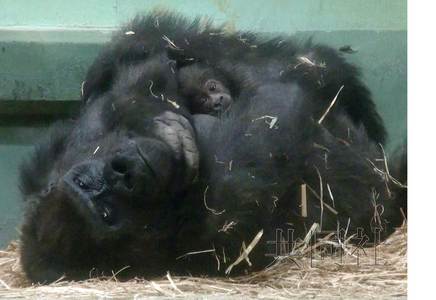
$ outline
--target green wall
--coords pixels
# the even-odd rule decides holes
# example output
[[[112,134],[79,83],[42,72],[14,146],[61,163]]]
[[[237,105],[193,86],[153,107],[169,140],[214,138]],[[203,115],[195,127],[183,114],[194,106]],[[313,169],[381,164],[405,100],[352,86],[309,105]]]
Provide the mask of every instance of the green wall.
[[[21,206],[17,184],[17,172],[19,163],[32,148],[32,143],[43,135],[48,125],[57,118],[66,116],[77,109],[81,83],[87,68],[103,45],[110,38],[112,30],[139,12],[145,12],[155,9],[171,9],[189,17],[199,15],[212,17],[217,23],[226,22],[230,29],[246,29],[268,33],[273,32],[295,34],[300,38],[313,37],[314,41],[325,43],[337,48],[348,44],[359,52],[346,56],[349,61],[359,66],[386,123],[390,137],[387,148],[392,149],[403,141],[406,135],[407,59],[407,43],[406,0],[400,0],[232,0],[123,0],[90,0],[84,1],[32,0],[0,0],[0,247],[18,234],[16,229],[21,217]]]
[[[239,29],[250,29],[268,32],[282,31],[287,32],[293,31],[322,30],[328,31],[337,30],[406,30],[406,1],[399,0],[255,0],[108,0],[67,1],[49,0],[42,1],[14,0],[1,0],[0,5],[0,26],[30,26],[86,28],[99,28],[116,26],[139,12],[146,12],[152,9],[171,9],[179,12],[187,16],[198,15],[204,15],[212,17],[218,22],[229,22]]]

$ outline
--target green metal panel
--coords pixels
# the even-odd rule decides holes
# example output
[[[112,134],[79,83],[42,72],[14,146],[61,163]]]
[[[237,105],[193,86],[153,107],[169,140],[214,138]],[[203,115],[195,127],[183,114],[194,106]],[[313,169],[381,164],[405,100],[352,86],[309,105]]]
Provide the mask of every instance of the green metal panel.
[[[219,22],[231,22],[236,28],[270,32],[276,31],[321,30],[329,31],[338,30],[406,30],[406,0],[312,0],[308,1],[294,0],[169,0],[103,0],[69,1],[47,0],[42,1],[14,0],[0,0],[0,26],[15,26],[80,27],[114,27],[130,18],[139,12],[146,12],[156,9],[166,10],[170,9],[181,13],[187,16],[204,15],[212,17]]]
[[[22,206],[20,201],[21,199],[17,185],[18,169],[17,167],[22,158],[29,152],[30,146],[28,145],[4,145],[0,144],[0,226],[0,247],[4,246],[6,242],[18,235],[17,226],[22,214],[21,211]]]
[[[96,44],[76,43],[16,42],[0,42],[0,100],[78,100],[80,97],[80,88],[86,70],[98,52],[101,46]]]
[[[67,115],[76,110],[80,93],[80,86],[87,68],[103,45],[110,38],[112,30],[139,12],[147,12],[155,9],[176,11],[188,17],[201,15],[213,18],[217,23],[226,22],[229,29],[253,30],[267,33],[274,32],[296,34],[298,38],[313,37],[314,41],[328,44],[336,48],[345,45],[352,45],[358,52],[345,57],[359,66],[386,123],[390,137],[388,149],[391,149],[402,142],[406,135],[407,55],[406,45],[407,41],[406,0],[206,0],[91,0],[83,1],[33,0],[0,0],[0,247],[17,234],[15,228],[20,218],[20,200],[17,184],[18,164],[31,150],[31,144],[43,135],[47,124],[58,117]]]
[[[310,1],[292,0],[150,0],[127,0],[121,1],[113,0],[64,1],[52,0],[39,1],[17,0],[1,0],[0,5],[0,26],[41,26],[60,27],[114,27],[139,12],[145,12],[155,9],[172,9],[189,16],[196,15],[206,15],[211,16],[218,21],[227,21],[233,23],[237,28],[268,31],[311,30],[359,30],[364,29],[387,30],[404,30],[406,26],[406,1],[392,0],[359,0],[355,1],[331,0],[314,0]]]

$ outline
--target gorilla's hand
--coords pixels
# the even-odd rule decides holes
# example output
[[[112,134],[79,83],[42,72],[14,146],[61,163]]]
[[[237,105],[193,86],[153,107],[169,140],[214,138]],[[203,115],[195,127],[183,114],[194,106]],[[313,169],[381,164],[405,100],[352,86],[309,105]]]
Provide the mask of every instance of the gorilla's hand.
[[[194,131],[189,121],[183,116],[170,111],[167,111],[153,119],[154,134],[169,145],[174,152],[176,160],[184,160],[187,168],[186,171],[186,183],[188,184],[192,182],[197,175],[199,167],[199,153],[194,136]]]

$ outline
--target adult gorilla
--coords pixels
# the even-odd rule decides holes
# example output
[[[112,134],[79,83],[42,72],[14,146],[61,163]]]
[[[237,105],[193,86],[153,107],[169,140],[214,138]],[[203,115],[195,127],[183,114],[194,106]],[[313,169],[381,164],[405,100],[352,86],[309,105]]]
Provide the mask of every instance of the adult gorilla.
[[[181,18],[156,15],[137,19],[120,32],[91,67],[83,87],[84,106],[78,120],[55,125],[49,139],[41,144],[23,167],[21,173],[23,193],[28,205],[22,231],[22,263],[27,276],[34,282],[50,282],[65,274],[70,280],[87,278],[91,269],[106,274],[130,266],[119,275],[129,276],[140,275],[153,276],[172,270],[214,273],[216,269],[200,259],[187,267],[179,256],[191,251],[210,249],[211,243],[226,247],[231,259],[239,251],[241,238],[249,239],[258,228],[255,222],[265,225],[266,236],[288,216],[290,201],[294,200],[295,186],[304,181],[315,187],[313,170],[319,170],[324,183],[328,182],[339,195],[346,193],[360,184],[363,195],[352,202],[367,201],[368,191],[374,187],[382,194],[384,183],[368,166],[366,158],[374,159],[373,144],[367,140],[345,147],[334,136],[345,132],[363,132],[358,135],[378,141],[384,140],[384,130],[367,90],[358,80],[356,70],[331,50],[323,47],[297,47],[290,40],[280,41],[276,39],[263,42],[256,36],[242,33],[221,34],[220,29],[207,25],[203,27],[197,22],[191,25]],[[190,115],[185,109],[185,99],[179,97],[176,75],[178,69],[197,61],[215,68],[234,69],[235,74],[245,74],[256,86],[242,84],[233,116],[223,120],[223,127],[214,131],[211,140],[201,131],[216,126],[211,122],[199,122],[198,132],[204,143],[210,143],[215,148],[204,148],[205,163],[197,183],[193,182],[198,170],[198,152]],[[345,201],[346,197],[338,196],[345,214],[361,225],[369,213],[367,202],[358,207]],[[216,237],[215,226],[238,217],[238,239]],[[345,86],[338,107],[321,126],[315,122],[330,101],[341,85]],[[261,121],[272,114],[277,114],[279,130],[273,132],[256,127],[256,117]],[[318,59],[308,58],[310,53],[324,57],[328,72],[308,72],[308,63]],[[220,173],[210,160],[216,154],[227,163],[235,162],[231,176]],[[262,267],[267,261],[259,252],[255,253],[254,267]],[[315,143],[328,150],[328,172],[322,169],[326,152],[315,147]],[[244,134],[254,134],[250,129],[259,129],[259,137],[246,142]],[[220,206],[228,213],[216,218],[209,214]],[[315,205],[307,222],[318,220],[319,215]],[[205,183],[212,196],[209,203],[204,198]],[[259,178],[263,181],[256,185],[254,178]],[[266,202],[272,197],[280,202]],[[286,69],[294,61],[293,68]],[[277,179],[277,185],[269,179]]]

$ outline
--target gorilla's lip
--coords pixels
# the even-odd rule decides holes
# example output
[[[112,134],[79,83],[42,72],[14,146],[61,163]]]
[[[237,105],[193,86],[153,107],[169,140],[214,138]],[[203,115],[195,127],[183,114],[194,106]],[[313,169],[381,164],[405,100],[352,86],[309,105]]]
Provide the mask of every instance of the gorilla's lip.
[[[103,200],[97,201],[90,201],[95,203],[93,203],[96,210],[96,213],[106,225],[111,226],[113,226],[116,222],[116,217],[115,210],[112,204],[108,202]]]

